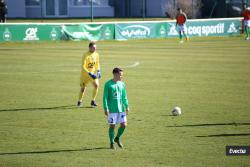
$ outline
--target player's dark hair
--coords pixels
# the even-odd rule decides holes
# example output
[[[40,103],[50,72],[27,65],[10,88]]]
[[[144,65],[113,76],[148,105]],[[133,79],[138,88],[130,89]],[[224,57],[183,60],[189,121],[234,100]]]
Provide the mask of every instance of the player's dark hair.
[[[115,74],[119,73],[123,71],[121,68],[117,68],[117,67],[113,69],[113,74]]]
[[[92,41],[92,42],[89,43],[89,47],[91,47],[95,45],[96,45],[96,43]]]
[[[180,8],[176,9],[179,11],[182,9]]]

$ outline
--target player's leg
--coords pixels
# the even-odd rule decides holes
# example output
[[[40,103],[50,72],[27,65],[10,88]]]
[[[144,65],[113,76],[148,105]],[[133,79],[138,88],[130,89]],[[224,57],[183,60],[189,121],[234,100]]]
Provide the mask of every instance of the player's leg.
[[[188,37],[185,31],[183,31],[183,36],[184,36],[186,41],[188,41]]]
[[[250,29],[250,20],[245,20],[244,22],[244,26],[246,37],[246,38],[244,39],[249,40],[249,36],[250,32],[249,27]]]
[[[109,127],[109,131],[108,131],[110,143],[110,148],[112,149],[116,149],[114,145],[115,128],[115,127],[117,120],[117,113],[110,113],[107,118],[108,119]]]
[[[183,37],[182,34],[181,25],[178,25],[178,23],[176,28],[179,35],[179,38],[181,42]]]
[[[183,37],[181,29],[177,32],[179,33],[179,37],[180,41],[183,41]]]
[[[247,26],[245,26],[245,32],[246,36],[245,39],[248,40],[249,40],[249,27]]]
[[[187,29],[186,25],[183,25],[183,34],[185,38],[186,41],[190,40],[189,39],[188,35],[187,34]]]
[[[120,148],[123,148],[123,144],[121,142],[120,138],[124,132],[126,127],[126,125],[127,124],[123,123],[121,124],[120,125],[120,126],[118,130],[117,135],[114,140]]]
[[[82,102],[84,95],[85,91],[90,80],[86,76],[82,75],[81,74],[80,81],[80,89],[78,98],[77,107],[81,107],[82,106]]]
[[[124,132],[126,128],[127,124],[127,121],[126,114],[124,111],[123,113],[119,113],[118,121],[120,124],[120,128],[119,126],[117,134],[114,140],[118,145],[120,148],[123,148],[123,146],[120,140],[120,138]]]
[[[246,26],[246,40],[249,40],[250,37],[250,25],[249,26]],[[249,21],[250,22],[250,21]],[[250,23],[249,23],[250,24]]]
[[[182,31],[179,31],[179,37],[181,43],[183,40]]]
[[[93,82],[94,90],[93,88],[92,97],[91,106],[94,107],[98,106],[97,105],[95,99],[96,101],[96,97],[98,93],[99,85],[99,80],[97,79],[96,78]]]
[[[80,89],[78,98],[77,107],[81,107],[82,105],[82,101],[86,88],[85,84],[83,87],[83,84],[82,84]]]
[[[111,149],[115,149],[114,143],[115,129],[115,125],[114,124],[110,124],[109,129],[109,133],[110,147]]]

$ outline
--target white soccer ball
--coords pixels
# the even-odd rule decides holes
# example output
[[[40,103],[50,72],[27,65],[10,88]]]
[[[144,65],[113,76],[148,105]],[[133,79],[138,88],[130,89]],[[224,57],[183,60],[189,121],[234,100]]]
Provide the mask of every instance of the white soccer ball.
[[[181,115],[181,108],[177,106],[175,106],[172,110],[172,114],[173,116],[177,116]]]

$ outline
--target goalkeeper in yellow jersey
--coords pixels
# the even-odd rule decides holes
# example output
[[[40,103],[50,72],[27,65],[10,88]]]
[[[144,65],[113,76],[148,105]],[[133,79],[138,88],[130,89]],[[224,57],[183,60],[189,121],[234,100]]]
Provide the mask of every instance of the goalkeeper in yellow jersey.
[[[101,78],[100,66],[99,59],[99,55],[96,51],[96,43],[92,42],[90,42],[89,45],[89,51],[84,54],[82,58],[81,74],[80,79],[80,89],[79,96],[77,104],[78,108],[82,106],[82,101],[86,88],[89,83],[92,83],[94,87],[92,95],[91,105],[92,107],[96,107],[97,105],[95,100],[98,92],[99,84],[99,78]]]

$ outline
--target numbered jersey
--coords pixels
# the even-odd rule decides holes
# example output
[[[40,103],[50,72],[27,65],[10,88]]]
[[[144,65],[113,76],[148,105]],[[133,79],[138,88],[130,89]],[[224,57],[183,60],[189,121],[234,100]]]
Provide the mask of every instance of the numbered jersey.
[[[124,82],[120,81],[114,82],[113,80],[109,80],[109,81],[105,83],[104,89],[103,100],[103,106],[105,111],[109,111],[111,113],[120,113],[125,111],[124,109],[129,110],[128,103],[127,95]]]
[[[96,52],[90,53],[92,52],[88,52],[84,54],[82,58],[82,68],[83,72],[90,73],[88,72],[96,73],[96,71],[100,69],[99,58],[99,54]]]

